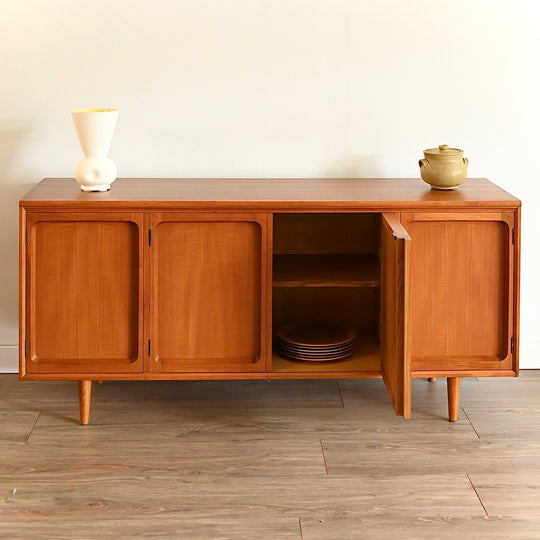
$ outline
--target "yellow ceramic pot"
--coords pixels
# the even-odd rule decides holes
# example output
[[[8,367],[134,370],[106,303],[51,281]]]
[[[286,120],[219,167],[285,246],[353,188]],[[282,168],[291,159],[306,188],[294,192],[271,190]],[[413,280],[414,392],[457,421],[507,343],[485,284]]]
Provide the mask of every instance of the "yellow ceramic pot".
[[[468,159],[463,157],[463,150],[448,147],[448,145],[441,145],[437,148],[424,150],[424,154],[425,158],[419,161],[421,177],[426,183],[430,184],[432,188],[446,190],[455,189],[466,180],[467,174]]]

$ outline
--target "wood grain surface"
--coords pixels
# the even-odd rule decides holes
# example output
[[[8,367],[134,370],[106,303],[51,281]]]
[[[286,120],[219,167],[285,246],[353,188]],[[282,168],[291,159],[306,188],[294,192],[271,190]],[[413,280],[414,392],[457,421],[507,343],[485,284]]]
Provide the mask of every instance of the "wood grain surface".
[[[510,341],[513,335],[513,306],[517,301],[513,291],[514,283],[514,247],[512,243],[513,214],[494,215],[490,214],[481,215],[464,213],[459,215],[425,214],[403,215],[403,221],[412,238],[411,269],[411,288],[414,292],[411,317],[412,341],[411,346],[412,370],[463,369],[508,370],[513,368],[514,362]]]
[[[261,371],[265,368],[261,343],[266,302],[263,296],[263,285],[265,274],[263,233],[265,228],[265,216],[239,216],[222,214],[218,216],[170,214],[155,214],[151,217],[154,237],[151,255],[151,311],[152,329],[150,337],[154,345],[148,371]]]
[[[374,253],[372,254],[341,254],[321,255],[305,254],[295,255],[289,254],[274,255],[274,262],[273,283],[274,287],[380,287],[380,265]]]
[[[359,178],[234,179],[230,178],[196,179],[161,178],[141,179],[117,179],[111,191],[99,193],[84,193],[73,178],[50,178],[42,181],[20,201],[25,208],[37,208],[52,203],[59,208],[73,206],[81,209],[93,207],[97,203],[103,208],[124,208],[127,204],[131,207],[165,209],[172,207],[191,210],[226,206],[230,208],[277,210],[336,208],[373,209],[380,211],[391,211],[397,208],[435,208],[448,209],[497,207],[502,208],[515,208],[521,206],[519,200],[485,179],[468,179],[458,190],[450,191],[433,190],[419,179]]]
[[[411,417],[411,404],[410,387],[411,383],[410,360],[410,337],[409,328],[410,298],[411,292],[409,286],[411,240],[407,232],[394,214],[383,214],[381,232],[381,372],[396,414],[403,415],[406,419]]]
[[[32,373],[123,372],[142,371],[142,231],[142,214],[67,214],[44,213],[28,216],[29,251],[28,256],[27,320],[29,332],[28,339],[29,361],[26,365],[27,371]]]

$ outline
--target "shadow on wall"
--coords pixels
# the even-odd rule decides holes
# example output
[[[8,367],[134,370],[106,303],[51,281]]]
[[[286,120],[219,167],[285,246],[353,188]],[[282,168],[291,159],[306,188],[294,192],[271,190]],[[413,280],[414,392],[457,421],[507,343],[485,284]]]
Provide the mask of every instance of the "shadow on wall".
[[[2,269],[0,275],[0,320],[0,333],[2,337],[0,345],[14,345],[17,341],[18,309],[18,244],[19,240],[18,213],[18,202],[36,183],[20,183],[16,181],[16,177],[21,177],[20,159],[19,155],[23,150],[30,133],[30,129],[19,128],[0,131],[0,255],[2,263]],[[17,174],[14,173],[17,166]]]
[[[21,174],[20,161],[17,170],[17,174],[15,174],[15,163],[20,152],[22,152],[24,145],[24,141],[28,139],[31,129],[21,129],[0,130],[0,218],[2,221],[2,228],[5,228],[8,223],[12,223],[11,215],[18,216],[18,200],[31,189],[36,185],[37,181],[33,183],[25,183],[17,182],[16,178],[24,174],[24,168]],[[29,174],[27,178],[33,178],[33,175]]]
[[[380,176],[380,171],[377,162],[377,157],[370,155],[351,154],[337,159],[328,163],[324,169],[324,176],[330,178],[376,178]]]
[[[28,138],[30,130],[19,128],[0,131],[0,182],[3,184],[6,178],[10,178],[12,171],[12,167],[16,160],[18,154],[21,150],[23,145],[23,141]]]

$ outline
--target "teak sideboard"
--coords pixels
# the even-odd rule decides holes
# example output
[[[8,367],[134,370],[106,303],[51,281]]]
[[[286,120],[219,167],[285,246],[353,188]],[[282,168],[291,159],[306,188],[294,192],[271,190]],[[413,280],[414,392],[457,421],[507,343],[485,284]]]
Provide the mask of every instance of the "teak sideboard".
[[[436,191],[417,179],[117,179],[108,193],[84,193],[74,179],[44,179],[20,201],[20,380],[79,380],[80,423],[88,424],[92,381],[113,380],[202,379],[383,378],[396,414],[411,417],[411,377],[447,377],[449,420],[458,418],[460,376],[518,376],[520,233],[520,201],[485,179],[469,179],[456,191]],[[285,323],[334,323],[357,330],[354,354],[345,360],[323,362],[295,361],[281,357],[273,348],[273,334]]]

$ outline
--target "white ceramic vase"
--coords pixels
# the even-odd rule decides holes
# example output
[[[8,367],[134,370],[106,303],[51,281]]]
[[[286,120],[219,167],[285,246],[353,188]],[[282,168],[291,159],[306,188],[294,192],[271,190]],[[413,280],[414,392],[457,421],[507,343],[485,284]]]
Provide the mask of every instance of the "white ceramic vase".
[[[72,116],[80,145],[85,157],[76,165],[75,176],[83,191],[108,191],[117,175],[117,168],[115,163],[107,157],[110,145],[117,121],[118,115],[118,110],[109,108],[88,108],[72,110]]]

